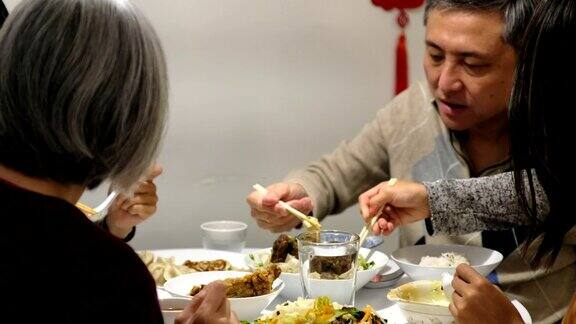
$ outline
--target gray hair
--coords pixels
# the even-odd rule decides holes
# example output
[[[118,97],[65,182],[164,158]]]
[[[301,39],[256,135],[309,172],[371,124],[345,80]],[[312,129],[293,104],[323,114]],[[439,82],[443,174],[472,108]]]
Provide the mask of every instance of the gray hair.
[[[503,37],[504,41],[514,47],[518,53],[522,48],[521,41],[523,37],[525,29],[533,13],[535,0],[427,0],[425,8],[424,22],[426,25],[429,12],[433,9],[449,9],[471,11],[493,12],[502,14],[504,19],[505,27],[503,33]]]
[[[164,130],[167,108],[167,79],[164,55],[158,38],[148,21],[126,0],[25,0],[10,14],[0,32],[0,164],[33,177],[52,179],[61,183],[80,184],[93,188],[109,177],[118,187],[126,189],[140,178],[156,157]]]

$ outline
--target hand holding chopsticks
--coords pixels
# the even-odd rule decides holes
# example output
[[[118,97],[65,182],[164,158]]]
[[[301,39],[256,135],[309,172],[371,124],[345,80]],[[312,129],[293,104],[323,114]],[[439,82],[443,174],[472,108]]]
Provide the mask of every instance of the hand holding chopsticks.
[[[370,220],[362,229],[359,235],[360,235],[360,245],[361,247],[363,243],[367,237],[368,237],[377,221],[380,214],[385,206],[382,206],[380,209]],[[396,184],[397,180],[396,178],[391,178],[388,182],[388,186],[393,186]]]
[[[301,220],[304,225],[308,228],[312,228],[317,230],[321,230],[321,226],[316,218],[304,214],[291,206],[287,203],[283,201],[279,201],[278,204],[284,208],[293,215],[300,220]],[[268,190],[259,184],[254,184],[253,188],[262,195],[267,195]]]

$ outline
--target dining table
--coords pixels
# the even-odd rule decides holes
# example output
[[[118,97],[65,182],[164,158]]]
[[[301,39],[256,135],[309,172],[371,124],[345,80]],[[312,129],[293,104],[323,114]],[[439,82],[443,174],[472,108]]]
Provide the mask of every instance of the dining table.
[[[401,274],[397,279],[387,282],[390,286],[375,288],[369,288],[365,286],[356,291],[354,306],[360,309],[370,305],[385,322],[389,324],[448,324],[455,323],[454,319],[450,316],[430,315],[404,310],[397,304],[387,299],[387,295],[390,290],[406,283],[413,281],[405,274]],[[263,250],[260,248],[245,248],[239,251],[234,252],[210,250],[195,248],[189,249],[179,249],[149,250],[154,256],[165,258],[173,258],[175,262],[180,264],[189,259],[202,260],[211,260],[220,258],[228,260],[232,266],[242,268],[236,270],[249,271],[248,265],[246,261],[250,254]],[[276,306],[285,303],[290,300],[280,294],[262,311],[262,315],[275,311]],[[524,306],[516,300],[512,302],[519,312],[523,319],[525,324],[531,324],[532,320],[530,315]],[[164,319],[166,323],[172,324],[180,312],[176,310],[163,310]],[[158,287],[158,293],[161,305],[163,298],[169,298],[178,297],[169,293],[162,287]],[[388,263],[389,269],[394,269]]]
[[[410,281],[409,277],[403,274],[390,286],[381,288],[369,288],[363,287],[356,292],[355,299],[355,306],[360,309],[364,308],[365,306],[369,305],[383,318],[387,319],[389,324],[409,324],[407,323],[435,324],[452,323],[452,320],[443,316],[437,316],[431,317],[414,314],[407,317],[402,311],[398,305],[388,300],[387,295],[391,289]],[[187,255],[192,255],[199,252],[199,249],[171,249],[167,250],[151,250],[155,255],[167,257],[174,256],[177,258]],[[275,307],[288,301],[285,297],[280,294],[270,303],[262,313],[274,311]],[[261,250],[260,248],[246,248],[241,251],[244,256]]]

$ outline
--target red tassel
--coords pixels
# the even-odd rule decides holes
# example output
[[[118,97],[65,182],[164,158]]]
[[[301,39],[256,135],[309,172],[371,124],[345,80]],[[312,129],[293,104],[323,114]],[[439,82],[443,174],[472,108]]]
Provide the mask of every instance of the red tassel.
[[[407,53],[406,38],[403,32],[398,39],[396,50],[396,82],[395,93],[398,94],[404,90],[408,87],[408,62]]]

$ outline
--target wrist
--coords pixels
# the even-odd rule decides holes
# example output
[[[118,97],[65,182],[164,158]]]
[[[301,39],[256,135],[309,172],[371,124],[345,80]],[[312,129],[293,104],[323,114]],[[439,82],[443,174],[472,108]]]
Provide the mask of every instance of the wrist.
[[[110,217],[106,216],[104,220],[105,220],[106,227],[111,234],[120,239],[124,240],[133,230],[134,226],[128,227],[128,228],[117,226],[112,222],[111,223]]]

